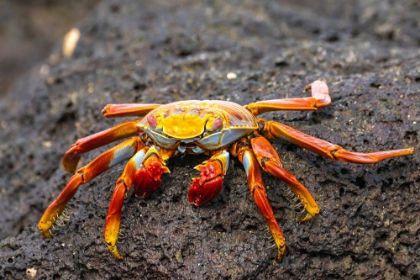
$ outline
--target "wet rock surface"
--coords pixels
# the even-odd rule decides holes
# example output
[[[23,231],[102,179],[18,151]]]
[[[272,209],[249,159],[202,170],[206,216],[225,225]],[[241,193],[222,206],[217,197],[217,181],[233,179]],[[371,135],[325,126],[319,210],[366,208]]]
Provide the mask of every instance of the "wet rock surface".
[[[11,94],[0,100],[1,119],[0,146],[0,279],[26,279],[36,272],[35,279],[158,279],[166,278],[197,279],[374,279],[420,279],[420,152],[419,136],[420,114],[420,47],[419,3],[415,1],[362,1],[344,5],[325,0],[315,7],[308,1],[280,4],[276,1],[179,1],[175,4],[159,1],[145,3],[126,1],[102,1],[88,19],[78,25],[82,35],[73,57],[69,59],[61,58],[59,45],[39,71],[28,73]],[[309,134],[338,144],[352,151],[370,151],[414,147],[414,156],[391,159],[374,165],[360,165],[330,161],[286,142],[274,141],[283,163],[311,192],[323,210],[323,215],[308,223],[296,224],[298,215],[284,195],[285,185],[267,174],[264,178],[270,201],[287,243],[287,254],[281,262],[276,261],[276,249],[264,220],[249,194],[245,173],[239,162],[233,159],[220,195],[204,207],[193,207],[187,201],[187,189],[195,172],[192,167],[205,160],[206,156],[189,156],[171,159],[168,165],[172,172],[164,177],[162,185],[149,200],[127,197],[123,209],[121,243],[117,244],[125,260],[119,261],[112,257],[103,240],[103,228],[112,190],[123,166],[116,167],[81,187],[68,206],[71,218],[52,240],[43,240],[35,227],[44,210],[58,195],[70,177],[61,167],[61,156],[76,139],[113,126],[125,119],[105,119],[100,112],[106,103],[165,103],[189,99],[222,99],[244,104],[265,99],[308,96],[301,89],[316,79],[325,79],[330,87],[333,104],[316,112],[279,112],[264,114],[265,118],[283,122]],[[81,160],[84,165],[110,146],[90,152]],[[229,72],[236,73],[236,79],[226,79]]]

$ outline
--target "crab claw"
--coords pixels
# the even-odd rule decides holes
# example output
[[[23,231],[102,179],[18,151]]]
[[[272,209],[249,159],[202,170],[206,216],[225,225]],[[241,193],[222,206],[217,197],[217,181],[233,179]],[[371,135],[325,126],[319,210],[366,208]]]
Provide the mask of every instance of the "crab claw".
[[[157,189],[161,183],[161,178],[160,178],[163,173],[170,173],[170,171],[164,164],[162,160],[159,155],[159,151],[154,147],[149,149],[146,155],[146,160],[144,160],[143,165],[135,174],[133,180],[135,191],[136,196],[142,198],[146,198],[150,196]]]
[[[223,184],[223,177],[226,173],[228,166],[229,157],[229,153],[223,150],[221,153],[214,155],[207,161],[202,164],[195,167],[196,170],[200,171],[200,177],[193,178],[189,190],[188,194],[188,198],[190,203],[196,206],[200,206],[208,202],[213,198],[221,191]]]
[[[196,206],[200,206],[206,203],[216,196],[221,190],[223,185],[223,180],[219,175],[211,180],[203,182],[200,178],[194,178],[189,190],[188,194],[188,198],[190,203]]]

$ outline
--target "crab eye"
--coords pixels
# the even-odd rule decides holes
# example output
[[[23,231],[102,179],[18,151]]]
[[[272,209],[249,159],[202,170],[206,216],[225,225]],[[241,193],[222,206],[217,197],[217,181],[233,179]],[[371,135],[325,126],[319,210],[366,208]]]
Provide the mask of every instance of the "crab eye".
[[[156,117],[154,115],[150,115],[147,117],[147,121],[152,128],[156,128],[157,122]]]
[[[211,128],[213,131],[218,129],[222,126],[223,122],[222,118],[221,117],[217,117],[219,118],[215,119],[213,123]]]

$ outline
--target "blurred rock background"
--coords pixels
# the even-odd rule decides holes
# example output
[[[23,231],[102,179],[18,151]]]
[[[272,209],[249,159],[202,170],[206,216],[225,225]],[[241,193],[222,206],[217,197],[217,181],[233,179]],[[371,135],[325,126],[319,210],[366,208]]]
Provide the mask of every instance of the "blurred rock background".
[[[44,60],[51,54],[52,47],[58,43],[69,29],[77,22],[83,19],[95,6],[100,0],[63,1],[57,0],[0,0],[0,97],[8,92],[15,81],[30,69]]]

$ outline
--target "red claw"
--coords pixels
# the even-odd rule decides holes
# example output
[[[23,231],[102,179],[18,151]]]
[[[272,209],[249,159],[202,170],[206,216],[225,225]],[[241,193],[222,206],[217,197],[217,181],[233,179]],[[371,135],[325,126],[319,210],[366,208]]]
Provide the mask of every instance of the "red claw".
[[[203,183],[199,178],[194,178],[189,190],[188,194],[188,198],[190,203],[196,206],[200,206],[208,202],[213,198],[221,191],[223,184],[223,179],[219,176]]]
[[[221,164],[216,161],[205,161],[204,164],[196,166],[195,169],[199,171],[200,171],[200,179],[204,182],[206,182],[210,180],[216,176],[218,176],[222,174],[222,170],[220,165]]]
[[[139,169],[135,174],[133,180],[135,191],[137,197],[146,198],[150,196],[157,189],[161,183],[161,178],[160,178],[163,173],[170,173],[169,169],[163,165],[160,159],[156,154],[152,154],[150,157],[145,160],[143,164],[144,166]]]
[[[161,179],[154,180],[149,174],[146,169],[147,168],[141,167],[136,173],[133,181],[134,185],[135,191],[136,196],[142,198],[146,198],[150,196],[157,189],[161,183]]]
[[[200,206],[208,202],[213,198],[221,191],[223,184],[223,178],[228,168],[229,154],[226,150],[214,153],[210,159],[195,167],[196,170],[200,171],[200,177],[196,178],[193,178],[192,184],[190,186],[188,194],[189,202],[196,206]]]

